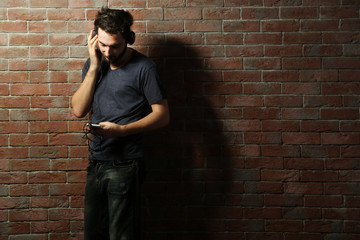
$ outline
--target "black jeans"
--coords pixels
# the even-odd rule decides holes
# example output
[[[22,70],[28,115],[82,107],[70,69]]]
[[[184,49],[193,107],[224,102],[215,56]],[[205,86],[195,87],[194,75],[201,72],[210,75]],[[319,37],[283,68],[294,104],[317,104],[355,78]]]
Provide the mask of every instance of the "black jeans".
[[[136,240],[140,239],[140,176],[140,159],[135,159],[122,162],[114,161],[107,161],[103,162],[95,161],[91,161],[87,169],[87,178],[85,190],[85,208],[84,212],[85,218],[84,224],[85,230],[84,229],[85,240]]]

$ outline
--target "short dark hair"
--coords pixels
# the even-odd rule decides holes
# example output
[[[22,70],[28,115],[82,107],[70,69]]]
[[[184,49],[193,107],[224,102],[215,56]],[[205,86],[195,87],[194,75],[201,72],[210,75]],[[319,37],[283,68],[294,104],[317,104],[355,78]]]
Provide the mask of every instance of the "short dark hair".
[[[133,23],[133,19],[132,15],[128,12],[123,10],[113,9],[111,9],[107,7],[102,7],[100,11],[98,11],[98,13],[94,22],[94,28],[97,32],[99,27],[100,28],[106,32],[112,34],[116,34],[120,33],[124,39],[128,39],[128,38],[131,33],[131,27]]]

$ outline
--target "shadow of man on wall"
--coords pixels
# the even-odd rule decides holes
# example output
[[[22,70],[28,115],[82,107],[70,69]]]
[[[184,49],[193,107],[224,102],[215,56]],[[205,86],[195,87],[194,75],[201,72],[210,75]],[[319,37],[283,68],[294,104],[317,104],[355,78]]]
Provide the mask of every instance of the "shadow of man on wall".
[[[203,239],[222,238],[221,234],[226,234],[227,228],[224,218],[231,216],[241,217],[240,209],[231,207],[234,194],[241,194],[243,190],[243,184],[234,182],[234,172],[230,169],[235,165],[243,166],[243,159],[232,156],[231,146],[242,141],[240,133],[226,132],[224,124],[226,118],[225,95],[218,94],[218,88],[222,81],[222,70],[212,70],[207,68],[205,58],[199,49],[173,39],[157,43],[149,47],[149,55],[157,64],[167,91],[171,115],[171,122],[169,127],[146,135],[147,153],[147,174],[142,193],[142,225],[143,239],[169,240],[186,239]]]

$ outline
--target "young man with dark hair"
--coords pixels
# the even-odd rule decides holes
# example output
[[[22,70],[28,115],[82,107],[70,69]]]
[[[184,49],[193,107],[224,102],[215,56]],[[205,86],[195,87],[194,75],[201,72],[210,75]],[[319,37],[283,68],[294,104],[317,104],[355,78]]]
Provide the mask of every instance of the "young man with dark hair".
[[[81,118],[91,112],[91,122],[99,125],[95,127],[87,127],[94,136],[89,145],[89,165],[87,169],[87,179],[85,191],[85,228],[84,232],[86,240],[122,240],[139,239],[139,217],[140,213],[139,192],[139,186],[142,176],[144,149],[143,133],[166,126],[169,122],[169,111],[165,93],[154,63],[149,59],[135,50],[126,46],[135,42],[135,34],[130,30],[134,20],[128,11],[102,8],[98,13],[94,23],[94,29],[89,33],[88,44],[89,57],[84,66],[82,76],[82,83],[73,96],[71,102],[74,115]]]

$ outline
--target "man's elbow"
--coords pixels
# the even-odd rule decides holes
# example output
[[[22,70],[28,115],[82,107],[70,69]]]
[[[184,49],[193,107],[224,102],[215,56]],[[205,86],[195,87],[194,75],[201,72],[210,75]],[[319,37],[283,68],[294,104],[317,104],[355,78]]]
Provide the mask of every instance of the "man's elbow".
[[[71,114],[77,118],[82,118],[86,116],[86,112],[85,115],[83,112],[79,111],[75,110],[77,109],[72,108],[71,110]]]

